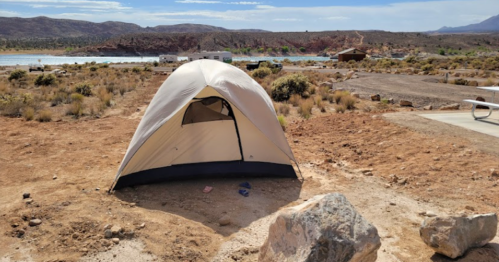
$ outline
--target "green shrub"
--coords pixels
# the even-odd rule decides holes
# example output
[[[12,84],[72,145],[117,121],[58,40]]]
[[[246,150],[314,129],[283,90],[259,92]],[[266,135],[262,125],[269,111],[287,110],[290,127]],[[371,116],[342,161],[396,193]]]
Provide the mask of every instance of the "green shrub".
[[[289,51],[289,47],[287,46],[283,46],[282,45],[281,50],[283,53],[288,53]]]
[[[257,78],[258,78],[262,79],[271,74],[272,74],[272,70],[270,68],[266,67],[259,67],[259,68],[254,70],[252,73],[252,77]]]
[[[143,71],[147,72],[151,72],[152,70],[149,66],[145,66],[143,70]]]
[[[136,73],[140,73],[142,71],[141,68],[137,67],[133,67],[132,70],[132,72]]]
[[[99,67],[95,66],[92,66],[88,69],[93,72],[97,71]]]
[[[17,70],[12,71],[9,77],[8,78],[9,81],[14,80],[12,79],[17,80],[23,78],[25,78],[27,75],[27,71],[19,69],[15,69]]]
[[[100,63],[99,68],[109,68],[109,64],[105,63],[101,64]]]
[[[46,74],[48,75],[43,74],[41,75],[39,75],[35,80],[34,84],[38,86],[45,86],[52,85],[56,83],[57,79],[54,74]]]
[[[72,93],[70,97],[71,98],[71,102],[81,102],[79,103],[83,102],[84,98],[84,95],[83,95],[79,93]]]
[[[158,67],[159,66],[159,62],[158,61],[154,61],[153,63],[154,67]]]
[[[75,92],[81,94],[85,96],[91,96],[92,92],[92,90],[93,86],[91,84],[87,83],[80,83],[75,86]]]
[[[300,52],[305,52],[306,50],[306,48],[305,47],[301,47],[299,48]]]
[[[454,84],[457,85],[468,85],[468,80],[463,79],[459,78],[459,79],[454,80]]]
[[[302,96],[303,94],[308,88],[310,84],[307,77],[301,74],[292,74],[276,79],[272,84],[271,97],[276,101],[284,101],[289,100],[290,96],[294,94],[298,94],[298,95]]]
[[[277,117],[280,124],[284,132],[286,129],[287,123],[284,116],[282,115],[280,115]]]

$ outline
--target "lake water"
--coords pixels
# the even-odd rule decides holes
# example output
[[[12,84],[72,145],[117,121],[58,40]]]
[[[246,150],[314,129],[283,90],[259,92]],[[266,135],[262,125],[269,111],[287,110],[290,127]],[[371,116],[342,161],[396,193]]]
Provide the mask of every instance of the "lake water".
[[[74,63],[83,64],[86,62],[106,63],[149,62],[158,61],[159,57],[139,57],[135,56],[125,57],[105,57],[101,56],[95,57],[74,57],[64,56],[42,55],[31,54],[27,55],[0,55],[0,66],[15,65],[27,65],[33,63],[38,63],[39,58],[42,64],[51,65],[74,64]],[[327,61],[331,59],[328,57],[306,56],[292,56],[288,57],[233,57],[233,61],[248,61],[271,60],[281,61],[285,59],[292,61],[310,60],[317,61]],[[178,57],[179,61],[187,60],[187,57]]]

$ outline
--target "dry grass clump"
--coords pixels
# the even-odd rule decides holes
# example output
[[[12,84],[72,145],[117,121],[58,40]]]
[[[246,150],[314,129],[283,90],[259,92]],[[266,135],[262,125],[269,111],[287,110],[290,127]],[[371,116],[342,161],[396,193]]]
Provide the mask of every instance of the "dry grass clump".
[[[495,85],[495,82],[492,80],[494,79],[488,78],[486,81],[481,84],[481,86],[491,86]]]
[[[336,104],[340,104],[343,99],[351,95],[350,94],[348,91],[338,91],[333,94],[333,99]]]
[[[35,113],[35,112],[34,108],[30,107],[26,107],[23,111],[23,116],[26,121],[30,121],[34,119]]]
[[[38,113],[38,117],[37,120],[40,122],[50,122],[52,119],[52,112],[50,110],[46,109],[42,110],[41,109]]]
[[[266,67],[261,67],[254,70],[253,69],[252,76],[254,78],[258,78],[262,79],[272,74],[272,70],[270,68]]]
[[[334,106],[335,111],[338,113],[344,113],[346,111],[346,107],[342,104],[338,104]]]
[[[323,103],[323,101],[321,97],[318,97],[316,100],[316,105],[319,110],[323,113],[327,112],[326,111],[325,103]]]
[[[314,105],[314,103],[312,99],[307,99],[305,100],[301,100],[299,104],[298,111],[298,112],[303,118],[308,119],[311,117],[312,113],[312,109]]]
[[[285,116],[289,115],[290,110],[289,105],[290,104],[282,103],[280,105],[279,103],[278,112],[281,114]]]
[[[302,99],[300,95],[296,94],[293,95],[289,98],[288,103],[292,105],[294,107],[298,106],[301,100]]]

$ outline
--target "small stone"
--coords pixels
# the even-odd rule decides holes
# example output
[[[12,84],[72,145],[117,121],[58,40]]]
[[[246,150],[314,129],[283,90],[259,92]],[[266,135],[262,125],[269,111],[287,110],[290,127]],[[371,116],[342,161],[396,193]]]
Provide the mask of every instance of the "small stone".
[[[394,104],[395,102],[393,98],[389,98],[388,101],[389,104]]]
[[[404,179],[400,179],[397,183],[400,185],[405,185],[407,182],[407,178],[402,178]]]
[[[119,238],[112,238],[113,243],[115,244],[119,244],[120,240]]]
[[[440,161],[440,158],[438,157],[434,157],[433,160],[436,161]]]
[[[499,177],[499,172],[498,171],[494,169],[490,169],[490,175],[493,177]]]
[[[119,233],[122,229],[120,226],[114,225],[116,226],[112,226],[111,229],[112,234],[115,235]]]
[[[426,105],[428,106],[424,106],[423,109],[424,110],[429,110],[427,111],[433,110],[433,106],[431,105]]]
[[[232,223],[231,222],[231,221],[229,216],[227,215],[222,216],[219,220],[219,225],[222,226],[226,226]]]
[[[392,206],[395,206],[397,204],[393,202],[388,203]]]
[[[135,236],[135,232],[132,230],[128,231],[125,233],[125,235],[128,239],[129,238],[133,238]]]
[[[97,191],[98,191],[101,189],[99,188],[94,189]]]
[[[389,181],[393,183],[397,183],[399,179],[396,174],[392,174],[390,175],[389,176]]]
[[[424,215],[425,216],[429,217],[433,217],[437,216],[434,212],[430,211],[426,211]]]
[[[457,110],[461,107],[460,106],[458,103],[454,103],[449,105],[445,105],[441,107],[440,106],[440,110]]]
[[[87,248],[84,248],[80,249],[80,252],[85,253],[89,252],[88,251],[88,249]]]
[[[386,188],[390,188],[391,186],[392,185],[388,183],[383,186]]]
[[[25,202],[27,204],[31,204],[33,201],[33,199],[26,199]]]
[[[400,106],[410,107],[414,105],[413,104],[411,101],[405,100],[400,100],[399,102]]]
[[[107,229],[104,231],[104,234],[105,238],[109,239],[110,238],[111,238],[113,234],[111,230]]]
[[[381,96],[378,94],[374,94],[376,95],[371,95],[371,100],[374,101],[380,101],[381,100]]]
[[[23,193],[23,199],[31,198],[30,197],[30,193]]]
[[[43,222],[39,219],[33,219],[29,221],[29,226],[37,226],[41,224]]]
[[[139,229],[143,229],[144,228],[146,224],[144,223],[140,224],[138,227]]]
[[[471,206],[465,206],[465,209],[472,211],[475,211],[475,208]]]
[[[57,175],[54,175],[53,178],[53,180],[56,180],[57,179]]]

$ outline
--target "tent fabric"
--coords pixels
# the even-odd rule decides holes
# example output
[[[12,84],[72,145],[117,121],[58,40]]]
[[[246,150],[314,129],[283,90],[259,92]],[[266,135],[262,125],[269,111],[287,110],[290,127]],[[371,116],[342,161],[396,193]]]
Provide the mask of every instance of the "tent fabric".
[[[290,160],[296,161],[277,119],[272,102],[263,88],[243,71],[228,64],[212,60],[199,60],[184,64],[175,71],[160,87],[147,109],[131,141],[117,174],[115,182],[121,177],[144,171],[182,164],[205,162],[211,162],[243,160],[250,162],[267,162],[279,164],[290,165]],[[202,111],[201,105],[210,110],[214,109],[216,105],[208,103],[198,103],[202,98],[220,97],[226,100],[231,108],[234,119],[225,112],[204,111],[206,118],[218,117],[218,121],[210,121],[183,125],[184,116],[187,110],[191,105]],[[193,120],[197,116],[191,116]]]

